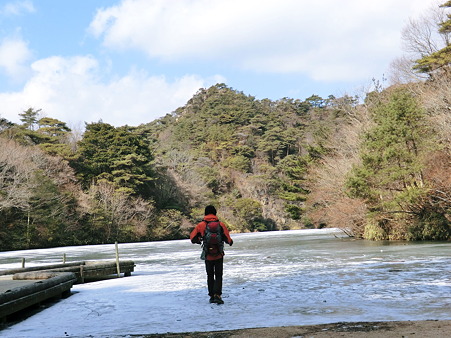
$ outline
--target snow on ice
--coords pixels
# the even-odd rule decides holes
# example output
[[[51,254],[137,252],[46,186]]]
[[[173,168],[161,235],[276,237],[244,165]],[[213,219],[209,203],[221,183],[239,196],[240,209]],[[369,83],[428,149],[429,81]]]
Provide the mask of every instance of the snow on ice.
[[[325,229],[239,234],[232,234],[234,245],[226,248],[223,293],[224,305],[208,304],[204,263],[200,259],[200,246],[192,245],[189,240],[119,244],[120,259],[132,260],[137,264],[131,277],[109,279],[90,283],[74,285],[71,296],[58,302],[21,322],[0,331],[0,337],[105,337],[174,332],[208,331],[260,327],[319,324],[346,321],[370,321],[451,319],[451,243],[368,242],[347,238],[339,229]],[[109,259],[114,260],[114,244],[7,252],[0,253],[0,269],[16,267],[24,256],[28,266],[60,262],[64,252],[69,261]]]

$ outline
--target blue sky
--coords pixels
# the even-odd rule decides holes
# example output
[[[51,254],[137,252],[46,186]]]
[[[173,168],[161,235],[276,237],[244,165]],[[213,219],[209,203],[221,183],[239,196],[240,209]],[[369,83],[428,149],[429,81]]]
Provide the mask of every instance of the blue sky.
[[[393,59],[402,55],[400,35],[408,20],[419,16],[432,6],[444,2],[436,0],[385,0],[373,1],[351,0],[65,0],[0,0],[0,117],[19,123],[18,114],[29,108],[42,109],[42,115],[57,118],[73,127],[100,120],[117,126],[147,123],[184,105],[198,90],[220,82],[259,99],[267,98],[275,100],[286,97],[302,100],[314,94],[326,97],[359,94],[371,85],[371,78],[382,79]]]

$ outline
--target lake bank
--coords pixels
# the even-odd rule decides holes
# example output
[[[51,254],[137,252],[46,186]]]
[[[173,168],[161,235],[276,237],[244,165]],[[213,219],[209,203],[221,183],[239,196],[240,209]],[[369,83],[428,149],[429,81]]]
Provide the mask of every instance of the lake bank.
[[[144,338],[206,338],[249,338],[253,337],[266,338],[283,338],[302,337],[325,338],[333,338],[337,337],[354,338],[365,336],[365,338],[381,338],[404,337],[439,338],[449,337],[449,332],[451,332],[451,320],[431,320],[429,321],[404,321],[382,322],[355,322],[351,323],[347,322],[328,324],[301,326],[277,327],[246,329],[210,332],[200,332],[169,334],[149,335],[141,336]]]

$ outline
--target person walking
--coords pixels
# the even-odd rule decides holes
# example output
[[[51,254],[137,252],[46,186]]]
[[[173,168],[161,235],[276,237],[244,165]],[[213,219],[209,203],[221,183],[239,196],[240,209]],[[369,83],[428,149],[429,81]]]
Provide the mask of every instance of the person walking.
[[[208,295],[210,296],[209,303],[223,304],[222,295],[223,264],[224,250],[224,242],[232,246],[233,242],[228,230],[224,223],[220,222],[216,214],[216,208],[212,205],[208,205],[205,209],[204,218],[193,230],[190,234],[190,239],[193,244],[202,244],[203,250],[200,258],[205,260],[205,264],[207,276]]]

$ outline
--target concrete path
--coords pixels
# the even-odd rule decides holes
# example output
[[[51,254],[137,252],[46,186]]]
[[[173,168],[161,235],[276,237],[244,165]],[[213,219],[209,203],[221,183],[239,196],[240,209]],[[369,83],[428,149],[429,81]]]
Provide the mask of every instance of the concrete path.
[[[39,281],[40,280],[13,280],[12,275],[9,275],[5,276],[1,276],[0,279],[0,293],[3,293],[9,290],[11,290],[15,288],[30,284],[32,284]]]

